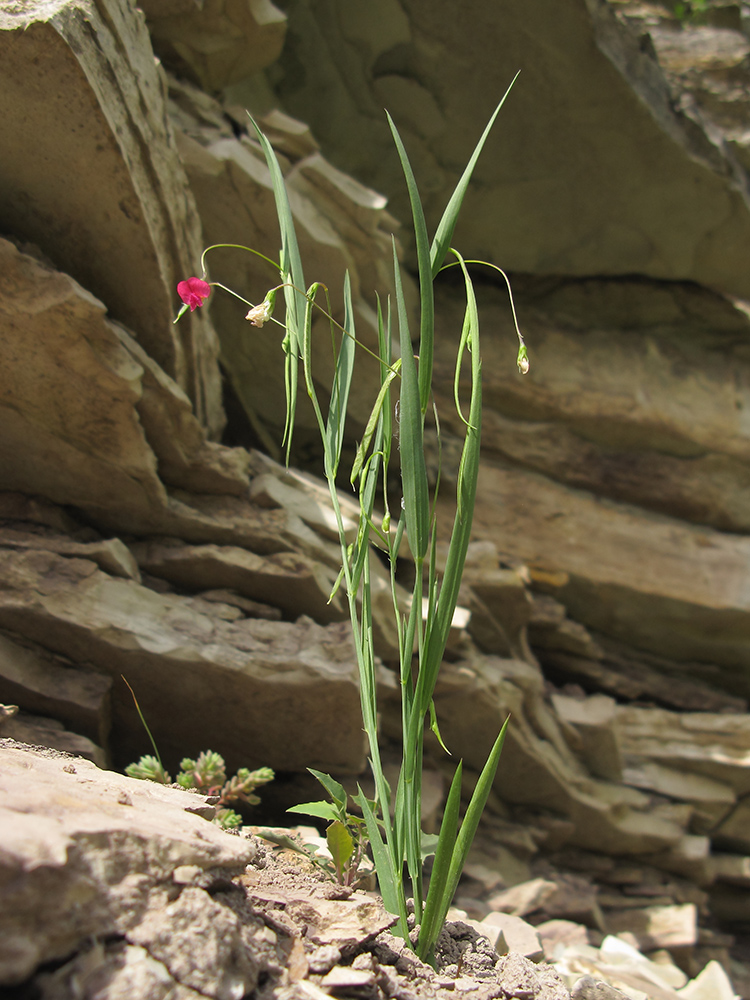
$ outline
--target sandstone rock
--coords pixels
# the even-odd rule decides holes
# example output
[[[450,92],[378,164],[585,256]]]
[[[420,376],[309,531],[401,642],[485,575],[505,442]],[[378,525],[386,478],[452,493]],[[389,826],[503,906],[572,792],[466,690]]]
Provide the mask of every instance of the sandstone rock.
[[[140,574],[137,562],[132,552],[121,540],[116,538],[89,542],[80,542],[54,534],[50,531],[43,532],[25,530],[24,526],[14,527],[4,527],[0,535],[0,542],[4,548],[15,550],[35,549],[53,552],[66,556],[88,559],[94,562],[103,570],[111,575],[127,578],[140,582]]]
[[[731,811],[736,801],[736,795],[728,784],[695,772],[680,770],[630,756],[627,760],[622,776],[626,783],[635,787],[648,790],[693,804],[695,809],[691,827],[702,832],[709,831]]]
[[[351,954],[362,942],[370,940],[395,923],[395,918],[384,910],[379,900],[360,893],[347,897],[346,893],[333,891],[333,898],[311,901],[309,890],[297,890],[274,886],[256,873],[251,872],[241,877],[240,881],[247,889],[251,899],[269,909],[282,908],[291,920],[299,924],[307,924],[309,940],[316,945],[337,948],[341,955]]]
[[[750,820],[750,800],[746,797],[741,799],[724,821],[715,828],[713,834],[717,844],[733,850],[750,850],[750,828],[748,824]]]
[[[750,857],[735,855],[714,853],[709,860],[709,864],[714,880],[723,881],[743,886],[750,887]]]
[[[92,763],[63,754],[45,753],[2,740],[0,782],[2,788],[3,864],[0,948],[0,983],[6,986],[19,984],[41,963],[69,956],[85,939],[132,932],[153,909],[168,903],[170,875],[178,865],[197,865],[200,869],[235,874],[255,857],[254,843],[231,837],[199,817],[185,812],[203,801],[191,793],[96,770]],[[205,905],[213,905],[205,893]]]
[[[544,908],[546,903],[557,891],[557,883],[539,878],[512,887],[490,897],[488,901],[492,911],[502,912],[521,917],[527,914]]]
[[[748,768],[747,734],[750,727],[750,720],[747,715],[703,713],[676,713],[658,709],[646,709],[630,706],[620,706],[617,715],[617,725],[621,736],[623,752],[671,767],[707,776],[729,786],[739,796],[747,794],[750,789],[750,772]]]
[[[614,700],[604,695],[594,695],[585,699],[577,699],[557,694],[552,694],[552,703],[559,718],[573,727],[580,736],[582,756],[591,773],[606,780],[621,781],[623,777],[621,756],[615,725],[616,705]]]
[[[566,576],[554,590],[554,595],[566,605],[572,617],[595,628],[674,659],[724,666],[721,681],[736,694],[747,695],[741,668],[750,642],[750,610],[741,584],[747,539],[687,525],[674,519],[662,518],[566,489],[535,474],[486,462],[481,465],[479,493],[475,511],[474,530],[477,537],[494,541],[513,556],[543,568],[565,570]],[[717,671],[707,666],[706,674],[716,677]],[[622,558],[623,548],[629,552],[628,560]],[[699,563],[701,574],[692,570]]]
[[[456,664],[444,664],[435,693],[435,704],[443,740],[452,752],[463,757],[465,766],[480,771],[508,711],[511,716],[495,787],[500,797],[507,802],[527,805],[543,803],[546,811],[556,812],[563,825],[552,837],[603,852],[640,853],[665,849],[680,840],[689,817],[690,807],[678,814],[660,816],[646,797],[630,789],[593,779],[567,745],[555,717],[543,701],[542,677],[537,667],[518,661],[476,656]],[[390,733],[389,715],[384,713],[384,733]]]
[[[144,18],[131,7],[114,2],[100,8],[85,1],[59,0],[53,4],[4,9],[0,23],[3,104],[0,141],[9,154],[3,158],[0,209],[3,230],[38,245],[45,254],[106,304],[113,318],[126,324],[146,351],[189,396],[201,424],[214,436],[224,426],[215,334],[205,312],[199,311],[173,326],[177,281],[192,274],[202,246],[199,224],[165,112],[165,87],[153,56]],[[35,87],[28,87],[28,66],[38,65]]]
[[[748,317],[740,306],[706,289],[676,284],[638,281],[513,279],[515,305],[533,359],[529,375],[520,377],[514,364],[517,344],[506,294],[483,286],[479,298],[483,337],[485,409],[482,436],[484,450],[577,488],[724,530],[745,533],[750,526],[748,498],[748,440],[742,415],[750,403],[745,386],[746,357],[737,347],[748,332]],[[437,289],[437,368],[440,385],[452,386],[454,364],[452,331],[461,321],[463,307],[453,288]],[[455,432],[459,431],[449,389],[439,389],[441,423]]]
[[[285,108],[308,123],[337,164],[388,195],[399,218],[408,218],[406,191],[381,108],[387,107],[403,135],[426,206],[428,223],[433,229],[472,147],[517,69],[522,70],[476,172],[477,183],[465,199],[459,248],[517,272],[578,275],[642,274],[661,279],[688,279],[747,298],[750,286],[742,261],[747,257],[750,225],[742,168],[722,146],[721,138],[680,109],[659,66],[653,48],[618,22],[610,4],[569,0],[550,11],[546,3],[518,2],[491,9],[476,0],[455,19],[451,6],[413,0],[400,4],[382,0],[363,11],[338,0],[322,11],[308,0],[301,0],[289,9],[290,31],[274,83]],[[502,59],[477,53],[476,38],[502,38]],[[539,126],[532,137],[527,132],[531,119]],[[556,94],[553,108],[546,97]]]
[[[317,625],[303,617],[297,624],[254,619],[229,622],[189,609],[177,595],[158,594],[134,582],[107,576],[92,562],[37,551],[11,554],[5,558],[4,587],[0,594],[0,627],[31,638],[50,650],[116,679],[122,673],[132,685],[165,762],[211,748],[223,754],[229,768],[266,765],[278,770],[301,770],[310,765],[332,772],[358,772],[364,761],[356,663],[347,624]],[[139,757],[149,746],[137,720],[130,693],[119,681],[113,689],[113,742],[121,765]]]

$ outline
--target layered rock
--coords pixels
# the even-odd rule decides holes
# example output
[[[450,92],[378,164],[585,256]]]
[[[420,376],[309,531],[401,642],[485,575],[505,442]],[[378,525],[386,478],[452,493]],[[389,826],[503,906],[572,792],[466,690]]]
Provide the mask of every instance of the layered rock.
[[[117,1],[105,6],[63,1],[50,5],[5,6],[0,14],[2,105],[0,141],[5,150],[0,177],[0,224],[4,232],[35,244],[58,265],[106,303],[114,318],[126,324],[140,344],[190,398],[199,422],[215,436],[225,423],[220,394],[217,337],[205,314],[194,314],[178,327],[173,326],[176,281],[192,273],[201,248],[200,224],[165,113],[165,86],[154,57],[144,18],[135,8]]]

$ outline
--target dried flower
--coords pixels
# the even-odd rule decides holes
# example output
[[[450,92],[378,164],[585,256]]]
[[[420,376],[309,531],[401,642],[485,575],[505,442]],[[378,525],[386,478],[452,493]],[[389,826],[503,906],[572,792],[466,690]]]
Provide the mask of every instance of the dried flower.
[[[245,318],[253,325],[260,328],[271,318],[275,304],[275,290],[271,290],[262,303],[250,309]]]
[[[185,305],[190,307],[191,312],[202,305],[204,300],[211,294],[211,288],[208,282],[196,277],[191,277],[186,280],[180,281],[177,286],[177,290],[178,294]]]

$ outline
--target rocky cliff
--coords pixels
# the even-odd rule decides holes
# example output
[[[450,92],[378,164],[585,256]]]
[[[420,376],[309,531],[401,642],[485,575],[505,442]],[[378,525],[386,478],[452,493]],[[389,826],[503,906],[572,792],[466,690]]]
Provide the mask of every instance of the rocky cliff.
[[[750,375],[747,42],[741,8],[683,24],[656,5],[595,0],[465,5],[458,19],[452,6],[411,0],[270,4],[151,0],[140,9],[122,0],[60,0],[55,4],[0,5],[0,220],[3,293],[0,299],[0,700],[22,710],[3,724],[3,736],[68,749],[120,767],[149,748],[123,676],[133,687],[164,757],[173,761],[211,746],[231,764],[277,768],[279,808],[299,795],[299,775],[308,766],[352,776],[365,765],[356,668],[341,601],[327,602],[339,563],[325,490],[317,478],[312,413],[304,413],[292,472],[277,464],[283,421],[283,357],[276,335],[245,323],[246,306],[215,288],[207,305],[175,324],[177,280],[200,272],[200,252],[211,243],[242,244],[274,257],[278,242],[270,181],[259,147],[248,134],[246,108],[259,117],[283,162],[309,276],[327,283],[337,317],[343,271],[349,269],[361,339],[375,338],[375,297],[391,293],[390,237],[408,211],[381,109],[386,104],[402,130],[433,223],[488,115],[518,68],[522,71],[480,165],[456,238],[462,250],[508,269],[533,366],[525,379],[517,375],[508,297],[488,274],[481,287],[486,412],[475,538],[438,699],[443,736],[476,769],[507,710],[514,714],[483,847],[506,887],[527,882],[553,861],[561,870],[596,872],[603,902],[584,906],[591,930],[629,933],[641,947],[682,949],[697,969],[715,954],[729,966],[727,928],[747,923],[750,787],[750,609],[746,579],[750,540]],[[257,304],[274,278],[262,260],[238,249],[215,249],[207,257],[211,278]],[[386,744],[394,731],[394,636],[387,614],[388,586],[376,573],[376,621]],[[438,287],[438,404],[451,401],[450,352],[462,319],[448,278]],[[352,439],[366,420],[377,371],[362,365],[353,402]],[[577,904],[535,900],[525,911],[578,920]],[[451,453],[450,405],[445,405],[444,453]],[[630,883],[612,859],[629,856]]]

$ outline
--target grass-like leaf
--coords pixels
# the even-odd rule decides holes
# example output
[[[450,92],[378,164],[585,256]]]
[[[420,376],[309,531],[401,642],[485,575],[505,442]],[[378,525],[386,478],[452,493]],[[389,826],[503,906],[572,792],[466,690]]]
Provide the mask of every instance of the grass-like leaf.
[[[421,412],[423,417],[426,412],[432,387],[432,375],[434,348],[434,300],[432,268],[425,217],[416,182],[406,150],[396,127],[390,115],[386,112],[389,124],[399,156],[407,187],[412,213],[419,275],[420,305],[419,376],[419,388]]]
[[[280,261],[281,276],[284,286],[287,338],[285,345],[285,379],[287,410],[284,437],[288,462],[290,454],[295,417],[298,377],[298,358],[301,354],[300,332],[304,299],[305,282],[293,216],[282,172],[276,155],[270,143],[252,116],[248,115],[258,137],[270,173],[282,243]]]
[[[422,560],[427,550],[429,529],[429,494],[423,442],[423,422],[416,365],[410,338],[408,322],[398,259],[394,239],[393,244],[394,269],[401,354],[401,388],[399,400],[399,412],[401,471],[407,538],[415,560]]]
[[[475,167],[486,141],[498,115],[520,72],[518,70],[489,121],[447,205],[437,229],[430,251],[432,273],[433,277],[437,275],[450,249],[455,227],[465,195]]]

